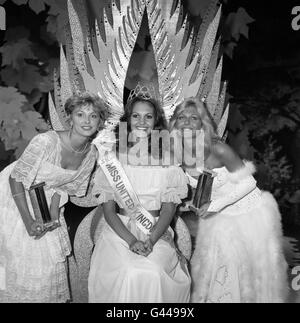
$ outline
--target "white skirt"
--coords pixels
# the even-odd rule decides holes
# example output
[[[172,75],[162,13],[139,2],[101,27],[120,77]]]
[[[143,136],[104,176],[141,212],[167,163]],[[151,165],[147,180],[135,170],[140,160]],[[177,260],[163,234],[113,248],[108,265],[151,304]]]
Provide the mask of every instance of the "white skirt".
[[[67,229],[63,216],[63,207],[61,210],[61,227],[47,234],[38,241],[29,236],[11,193],[9,182],[9,176],[14,165],[13,163],[0,173],[0,283],[0,303],[63,303],[70,299],[66,263],[66,258],[70,253],[70,246]],[[32,209],[29,200],[28,200],[29,209]]]
[[[190,296],[190,287],[191,281],[186,266],[182,267],[174,247],[168,242],[161,239],[155,245],[152,253],[147,257],[138,255],[130,251],[127,243],[116,234],[107,223],[106,223],[99,239],[95,247],[92,257],[88,283],[89,291],[89,302],[94,303],[185,303],[189,302]],[[128,227],[130,217],[119,215],[124,224]]]
[[[282,242],[281,218],[276,201],[270,193],[264,191],[261,196],[255,203],[255,207],[243,213],[233,215],[221,213],[205,220],[200,220],[197,235],[195,251],[191,262],[193,286],[192,291],[192,302],[233,303],[243,303],[247,302],[258,303],[284,302],[288,293],[287,272],[287,264],[283,255]]]

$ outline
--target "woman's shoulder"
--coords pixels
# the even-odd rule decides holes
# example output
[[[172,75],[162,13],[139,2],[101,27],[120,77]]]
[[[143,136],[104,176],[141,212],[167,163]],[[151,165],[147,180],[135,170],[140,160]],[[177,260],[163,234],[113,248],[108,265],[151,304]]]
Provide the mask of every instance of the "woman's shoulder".
[[[213,140],[211,149],[213,154],[218,157],[222,158],[227,156],[228,157],[234,155],[234,151],[229,145],[225,143],[220,140]]]
[[[36,135],[33,139],[38,139],[46,141],[55,141],[59,140],[59,137],[56,131],[52,130],[48,130],[50,131],[43,132]]]
[[[217,160],[220,166],[220,167],[224,167],[230,172],[240,168],[243,167],[243,162],[239,155],[238,155],[232,147],[225,143],[220,141],[218,141],[213,144],[212,149],[212,153],[213,157]]]
[[[59,139],[59,138],[56,132],[54,131],[48,131],[46,132],[40,133],[34,136],[31,140],[28,146],[28,148],[36,146],[40,148],[48,150],[49,149],[53,147],[53,145],[55,145]]]

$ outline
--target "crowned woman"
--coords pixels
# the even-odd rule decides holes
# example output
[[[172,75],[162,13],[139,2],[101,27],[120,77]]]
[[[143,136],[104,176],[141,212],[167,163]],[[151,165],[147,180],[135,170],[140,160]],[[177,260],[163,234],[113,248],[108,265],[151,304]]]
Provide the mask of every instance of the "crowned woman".
[[[190,277],[187,270],[186,264],[178,253],[174,243],[174,234],[170,226],[177,206],[186,195],[187,191],[187,183],[186,178],[180,167],[170,165],[163,168],[162,164],[163,154],[161,150],[156,155],[151,148],[151,131],[166,129],[164,114],[158,103],[144,92],[137,92],[135,97],[127,104],[121,122],[126,122],[128,126],[127,142],[126,147],[117,146],[117,154],[122,163],[118,173],[118,167],[110,172],[113,177],[112,182],[116,182],[127,183],[125,187],[134,201],[136,195],[136,208],[132,210],[126,206],[130,200],[124,201],[123,196],[118,191],[119,183],[115,186],[108,181],[103,171],[99,172],[95,179],[95,185],[100,192],[99,203],[102,204],[106,223],[96,244],[92,257],[89,278],[89,302],[126,303],[130,302],[137,303],[188,303],[190,298]],[[146,143],[146,148],[141,156],[144,162],[138,164],[134,162],[135,146],[129,141],[135,137],[137,144]],[[155,160],[159,166],[151,166],[150,160]],[[119,133],[120,138],[126,134]],[[144,230],[139,224],[145,225]],[[128,149],[128,155],[123,151]],[[142,217],[143,221],[139,222]]]

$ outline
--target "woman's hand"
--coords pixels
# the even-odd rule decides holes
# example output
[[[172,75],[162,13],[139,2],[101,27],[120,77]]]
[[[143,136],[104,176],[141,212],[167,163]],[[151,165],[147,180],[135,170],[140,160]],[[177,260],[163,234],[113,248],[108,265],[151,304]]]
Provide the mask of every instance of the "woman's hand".
[[[58,221],[54,221],[51,226],[48,227],[43,224],[42,222],[38,221],[34,221],[31,225],[30,229],[28,230],[27,230],[30,236],[34,237],[35,240],[38,240],[42,238],[47,232],[51,232],[60,227],[61,225],[59,221],[57,220]]]
[[[35,240],[41,239],[47,232],[49,230],[47,230],[42,222],[33,220],[33,221],[28,229],[26,225],[26,227],[27,231],[29,235],[29,236],[34,237]]]
[[[53,221],[52,225],[48,228],[48,231],[52,232],[53,231],[58,228],[61,227],[61,224],[59,220],[58,219],[54,221]]]
[[[216,212],[208,212],[209,206],[210,206],[210,202],[208,203],[206,203],[199,208],[194,207],[196,206],[190,205],[189,208],[192,211],[201,218],[203,219],[216,214]]]
[[[146,254],[146,250],[143,242],[138,240],[135,240],[129,247],[131,251],[139,255],[145,256]]]
[[[153,249],[153,244],[150,238],[144,242],[144,246],[146,250],[145,258],[146,257],[147,257],[152,253]]]

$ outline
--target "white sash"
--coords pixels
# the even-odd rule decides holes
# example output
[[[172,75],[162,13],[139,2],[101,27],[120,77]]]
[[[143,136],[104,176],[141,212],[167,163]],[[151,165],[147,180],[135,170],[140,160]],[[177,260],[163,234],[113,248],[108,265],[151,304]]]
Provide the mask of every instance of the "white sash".
[[[121,164],[118,160],[113,152],[107,152],[99,158],[98,162],[107,178],[107,179],[121,203],[123,208],[127,213],[133,217],[138,228],[146,235],[150,235],[155,223],[154,218],[141,204]]]

